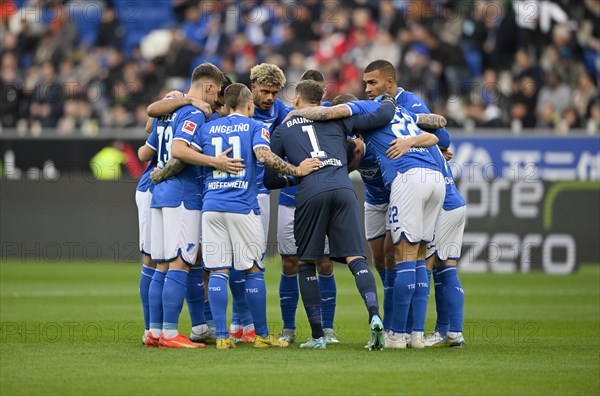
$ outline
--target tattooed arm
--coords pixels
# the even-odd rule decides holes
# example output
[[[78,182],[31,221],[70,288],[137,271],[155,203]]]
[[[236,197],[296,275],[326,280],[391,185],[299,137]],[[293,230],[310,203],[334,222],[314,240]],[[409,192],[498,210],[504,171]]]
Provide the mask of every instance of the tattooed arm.
[[[446,119],[442,116],[437,114],[428,114],[420,113],[416,115],[418,116],[417,124],[420,128],[429,129],[435,129],[444,128],[447,123]]]
[[[157,167],[150,173],[150,178],[154,184],[158,184],[163,181],[171,178],[177,175],[185,167],[185,163],[172,157],[162,169]]]
[[[349,107],[344,104],[340,104],[335,106],[329,107],[318,106],[310,107],[299,110],[292,110],[287,116],[284,122],[293,117],[302,117],[310,120],[319,121],[325,121],[335,119],[340,119],[350,117],[352,113]]]
[[[285,161],[275,154],[266,146],[258,146],[254,148],[254,152],[259,162],[277,173],[284,173],[289,175],[302,177],[307,175],[318,169],[319,169],[321,161],[315,158],[308,158],[301,162],[297,167]]]

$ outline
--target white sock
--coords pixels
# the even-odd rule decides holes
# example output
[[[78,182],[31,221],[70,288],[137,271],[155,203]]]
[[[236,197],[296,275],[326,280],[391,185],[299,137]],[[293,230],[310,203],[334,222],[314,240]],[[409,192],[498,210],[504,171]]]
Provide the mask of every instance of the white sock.
[[[161,331],[161,329],[159,328],[150,328],[149,332],[151,332],[153,336],[154,337],[156,338],[160,337]]]
[[[204,324],[197,325],[192,327],[192,333],[194,333],[198,335],[205,333],[208,331],[208,326],[205,322]]]
[[[236,332],[243,328],[244,327],[240,324],[231,324],[230,327],[230,331],[232,332]]]
[[[254,330],[254,325],[252,324],[248,325],[243,327],[243,333],[248,333],[253,330]]]
[[[163,329],[163,333],[162,331],[163,337],[168,339],[176,337],[178,334],[178,330],[176,329]]]
[[[463,334],[460,332],[448,332],[447,335],[449,338],[456,338]]]
[[[148,335],[149,330],[146,330],[145,328],[144,333],[144,334],[145,339]]]

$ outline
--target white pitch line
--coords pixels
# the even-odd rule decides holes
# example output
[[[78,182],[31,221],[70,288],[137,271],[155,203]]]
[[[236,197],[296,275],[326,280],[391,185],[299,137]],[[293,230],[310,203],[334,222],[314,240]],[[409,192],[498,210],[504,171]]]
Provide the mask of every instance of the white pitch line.
[[[93,297],[98,296],[126,296],[135,295],[138,293],[137,289],[133,289],[129,290],[61,290],[39,291],[18,291],[4,292],[0,293],[0,297],[32,297],[36,298],[40,297],[82,297],[89,296]]]

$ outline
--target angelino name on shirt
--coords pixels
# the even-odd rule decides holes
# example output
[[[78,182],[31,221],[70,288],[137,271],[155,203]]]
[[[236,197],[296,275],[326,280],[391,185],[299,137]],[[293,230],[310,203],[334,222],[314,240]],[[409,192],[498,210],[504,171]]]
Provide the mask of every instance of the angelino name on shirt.
[[[223,134],[227,134],[239,132],[248,132],[250,127],[250,123],[238,123],[240,124],[226,125],[212,125],[209,131],[210,134],[220,133]]]

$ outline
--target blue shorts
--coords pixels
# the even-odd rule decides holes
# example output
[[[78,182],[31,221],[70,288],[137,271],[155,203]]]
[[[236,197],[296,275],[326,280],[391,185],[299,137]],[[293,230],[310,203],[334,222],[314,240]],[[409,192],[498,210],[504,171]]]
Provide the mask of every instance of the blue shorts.
[[[345,258],[351,256],[365,256],[362,231],[362,226],[360,220],[358,202],[354,190],[344,188],[326,191],[315,195],[296,207],[294,222],[294,234],[298,248],[298,256],[305,261],[315,261],[323,257],[325,246],[325,236],[329,237],[329,256],[332,260],[345,263]]]

